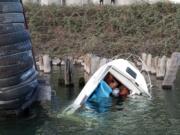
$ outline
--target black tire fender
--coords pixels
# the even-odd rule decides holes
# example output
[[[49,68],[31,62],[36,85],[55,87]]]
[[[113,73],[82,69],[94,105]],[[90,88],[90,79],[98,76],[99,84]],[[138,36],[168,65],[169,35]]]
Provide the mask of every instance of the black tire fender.
[[[37,76],[33,76],[33,78],[30,78],[28,81],[16,86],[10,87],[5,90],[1,90],[2,88],[0,90],[0,99],[4,101],[12,100],[17,98],[26,97],[27,94],[32,92],[36,88],[38,83],[36,79],[34,78]],[[29,80],[32,79],[34,80]]]
[[[11,77],[18,75],[18,74],[26,72],[27,70],[33,67],[33,61],[26,61],[28,62],[24,63],[13,65],[8,66],[0,67],[0,79]]]
[[[15,24],[0,24],[0,34],[4,34],[11,33],[19,31],[23,31],[24,29],[23,25],[25,24],[21,25]]]
[[[32,64],[33,59],[32,52],[30,51],[26,51],[24,52],[18,53],[10,55],[2,56],[0,58],[0,69],[7,66],[20,65],[31,62]]]
[[[9,87],[17,85],[23,82],[28,80],[31,76],[38,74],[37,73],[34,67],[28,70],[23,73],[21,73],[15,76],[8,78],[6,78],[0,79],[0,88]]]
[[[13,13],[11,12],[18,13],[23,13],[23,8],[21,3],[19,2],[0,2],[0,13]]]
[[[25,30],[24,31],[20,31],[6,34],[1,34],[0,37],[1,38],[0,42],[0,46],[4,46],[17,43],[31,39],[30,38],[30,37],[29,33]]]
[[[18,43],[6,46],[1,46],[0,49],[0,58],[3,56],[11,55],[23,52],[28,51],[32,49],[31,41],[30,40],[26,40],[28,41],[25,41]]]
[[[0,14],[0,23],[4,24],[7,23],[25,23],[25,21],[24,14],[22,13],[2,13],[4,14]]]

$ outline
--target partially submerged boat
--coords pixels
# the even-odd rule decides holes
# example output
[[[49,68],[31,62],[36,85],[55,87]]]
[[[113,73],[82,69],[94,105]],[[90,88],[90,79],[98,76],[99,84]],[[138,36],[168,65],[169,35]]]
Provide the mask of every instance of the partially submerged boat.
[[[148,85],[144,77],[138,69],[127,60],[123,59],[117,59],[110,62],[99,68],[89,80],[78,96],[70,107],[67,108],[67,110],[71,110],[67,112],[70,113],[72,113],[82,106],[89,99],[100,83],[104,80],[108,73],[114,76],[116,80],[117,80],[122,84],[129,89],[130,92],[129,97],[136,95],[146,95],[147,97],[151,97],[151,94],[149,88],[148,90]]]

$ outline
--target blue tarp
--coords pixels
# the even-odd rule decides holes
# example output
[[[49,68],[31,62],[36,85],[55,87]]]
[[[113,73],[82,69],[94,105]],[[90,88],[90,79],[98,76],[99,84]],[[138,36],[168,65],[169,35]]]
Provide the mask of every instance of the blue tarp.
[[[112,98],[110,98],[110,95],[112,92],[111,86],[110,88],[109,86],[105,81],[101,81],[94,92],[93,93],[87,101],[85,105],[86,105],[86,107],[90,108],[97,111],[98,112],[104,112],[108,111],[110,107],[112,104]]]
[[[112,94],[112,89],[111,88],[105,81],[101,81],[94,92],[90,97],[88,100],[89,101],[93,101],[97,102],[101,99],[103,98],[107,98],[110,97],[111,92]]]

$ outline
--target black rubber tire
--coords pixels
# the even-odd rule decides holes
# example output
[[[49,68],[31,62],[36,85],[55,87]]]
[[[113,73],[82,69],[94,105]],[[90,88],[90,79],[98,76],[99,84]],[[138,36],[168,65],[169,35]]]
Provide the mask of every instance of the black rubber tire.
[[[30,90],[28,94],[23,97],[22,97],[15,99],[6,101],[2,101],[1,99],[0,104],[0,112],[6,111],[10,111],[12,114],[12,110],[17,111],[15,112],[19,111],[18,112],[23,110],[29,106],[34,102],[38,92],[37,88],[38,84],[39,83],[34,83],[34,85],[31,91]]]
[[[23,13],[23,8],[21,3],[17,2],[0,2],[0,13]]]
[[[25,30],[24,29],[23,25],[19,25],[9,24],[0,24],[0,34],[4,34],[16,32],[21,31]]]
[[[29,33],[25,30],[24,31],[20,31],[12,33],[6,34],[1,34],[0,36],[1,38],[0,43],[0,47],[3,46],[9,45],[21,42],[26,41],[30,39],[30,37]]]
[[[1,100],[0,101],[0,110],[4,110],[2,111],[8,110],[6,111],[11,110],[9,111],[15,110],[20,111],[18,110],[23,110],[32,104],[33,101],[34,103],[35,97],[33,97],[37,95],[37,88],[38,84],[36,80],[32,85],[32,89],[30,89],[30,90],[24,97],[22,96],[19,98],[5,101]]]
[[[24,52],[11,55],[4,56],[0,57],[0,69],[4,67],[16,65],[19,65],[24,64],[30,62],[32,63],[33,62],[33,58],[32,53],[31,51],[28,51]]]
[[[0,79],[12,77],[18,75],[18,74],[26,72],[27,70],[33,67],[33,61],[26,61],[28,62],[9,66],[1,67],[0,68]]]
[[[0,93],[1,93],[11,90],[19,88],[28,84],[29,83],[30,83],[35,80],[36,80],[37,74],[35,74],[31,75],[26,81],[24,81],[21,83],[17,85],[6,87],[0,88]]]
[[[10,87],[9,87],[5,90],[1,90],[0,88],[0,98],[2,101],[6,101],[15,99],[19,98],[24,97],[29,93],[30,93],[34,90],[38,83],[36,79],[36,76],[33,76],[33,78],[31,78],[26,82],[16,86]]]
[[[20,108],[23,103],[23,99],[13,99],[15,100],[4,101],[0,101],[0,111],[11,110],[17,110],[15,109]]]
[[[8,78],[0,79],[0,88],[9,87],[17,85],[23,82],[28,80],[31,76],[37,74],[37,73],[34,67],[30,69],[23,73],[21,73],[15,76]]]
[[[24,30],[27,29],[24,23],[7,23],[3,24],[5,23],[0,23],[0,25],[4,25],[9,24],[13,25],[15,27],[21,27],[23,31]],[[5,31],[4,30],[4,34],[7,34],[9,32]],[[10,31],[9,33],[11,33]],[[2,34],[3,34],[3,33],[2,32]]]
[[[5,14],[0,14],[0,23],[4,24],[7,23],[24,23],[25,21],[23,13],[3,13]]]
[[[10,23],[15,27],[23,27],[21,28],[26,29],[26,27],[24,23]],[[7,23],[6,22],[6,24],[7,24]]]
[[[0,59],[1,57],[1,56],[5,56],[14,54],[23,52],[28,51],[32,49],[31,43],[32,42],[28,40],[20,43],[12,44],[14,45],[4,46],[0,47]]]

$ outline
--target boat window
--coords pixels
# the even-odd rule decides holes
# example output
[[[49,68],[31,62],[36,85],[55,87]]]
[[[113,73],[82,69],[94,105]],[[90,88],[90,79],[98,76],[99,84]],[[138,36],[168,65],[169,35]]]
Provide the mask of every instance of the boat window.
[[[136,79],[137,75],[132,69],[128,67],[126,70],[127,73],[135,79]]]

